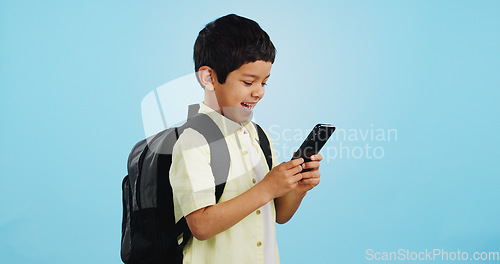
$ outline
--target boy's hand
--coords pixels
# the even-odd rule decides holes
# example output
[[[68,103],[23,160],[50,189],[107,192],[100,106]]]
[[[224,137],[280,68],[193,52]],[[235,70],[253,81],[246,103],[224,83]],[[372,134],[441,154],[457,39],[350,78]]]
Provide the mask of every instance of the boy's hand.
[[[321,154],[318,154],[311,156],[311,161],[303,163],[302,166],[303,169],[307,169],[310,171],[302,172],[302,180],[299,181],[295,189],[299,194],[304,194],[319,184],[320,180],[320,174],[319,170],[320,162],[323,158]]]
[[[260,183],[265,184],[267,191],[272,195],[272,199],[283,196],[294,189],[298,186],[299,182],[303,177],[301,173],[302,169],[303,169],[301,165],[305,161],[301,158],[282,163],[274,167],[264,178]]]

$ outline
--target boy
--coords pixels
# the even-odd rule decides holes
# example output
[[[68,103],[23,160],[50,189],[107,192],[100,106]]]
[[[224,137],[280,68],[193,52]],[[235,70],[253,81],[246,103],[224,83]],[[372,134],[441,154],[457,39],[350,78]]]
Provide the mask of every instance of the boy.
[[[170,179],[174,195],[174,203],[176,222],[184,215],[193,236],[183,250],[184,258],[182,263],[280,263],[275,234],[275,222],[283,224],[291,218],[299,206],[307,191],[318,185],[320,180],[319,163],[323,157],[319,154],[313,156],[311,162],[304,163],[303,159],[297,159],[279,164],[272,145],[273,168],[270,172],[258,141],[258,137],[255,127],[249,120],[252,110],[263,97],[265,84],[270,75],[271,67],[275,57],[275,48],[266,32],[254,21],[232,14],[220,18],[208,24],[200,32],[194,47],[194,61],[198,79],[205,91],[204,101],[200,105],[200,112],[208,115],[217,125],[222,132],[228,145],[230,160],[230,170],[224,191],[218,203],[215,202],[214,179],[210,165],[210,152],[206,139],[196,131],[188,128],[182,133],[174,147]],[[310,169],[306,173],[302,169]]]

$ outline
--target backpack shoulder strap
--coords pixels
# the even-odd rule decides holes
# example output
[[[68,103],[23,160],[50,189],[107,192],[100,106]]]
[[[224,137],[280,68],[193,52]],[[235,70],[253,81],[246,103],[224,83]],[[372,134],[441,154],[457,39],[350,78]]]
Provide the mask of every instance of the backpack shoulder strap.
[[[272,155],[270,147],[270,143],[268,138],[264,131],[263,130],[258,124],[254,123],[253,123],[255,126],[258,134],[259,140],[259,144],[263,152],[267,162],[270,171],[272,168]]]
[[[198,114],[189,119],[183,129],[187,128],[191,128],[200,133],[205,138],[209,145],[210,151],[210,162],[215,184],[216,191],[215,189],[216,203],[220,200],[228,177],[230,165],[230,158],[228,146],[221,131],[215,122],[206,114]]]
[[[175,130],[177,139],[185,128],[191,128],[203,135],[209,145],[211,155],[210,156],[210,162],[215,184],[215,193],[216,203],[220,200],[229,174],[230,160],[229,152],[227,144],[222,133],[215,122],[208,116],[204,114],[197,114],[188,120],[186,124]],[[183,217],[175,224],[175,231],[176,237],[183,233],[183,242],[177,248],[177,263],[182,260],[183,249],[191,237],[191,233],[187,224],[185,217]]]

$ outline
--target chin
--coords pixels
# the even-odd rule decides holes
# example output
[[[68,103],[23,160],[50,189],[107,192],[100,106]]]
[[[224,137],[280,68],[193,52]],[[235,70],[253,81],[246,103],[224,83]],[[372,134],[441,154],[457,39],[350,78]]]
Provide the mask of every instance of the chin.
[[[242,123],[251,119],[253,114],[253,113],[246,110],[241,107],[226,107],[228,108],[224,108],[224,116],[237,123]]]

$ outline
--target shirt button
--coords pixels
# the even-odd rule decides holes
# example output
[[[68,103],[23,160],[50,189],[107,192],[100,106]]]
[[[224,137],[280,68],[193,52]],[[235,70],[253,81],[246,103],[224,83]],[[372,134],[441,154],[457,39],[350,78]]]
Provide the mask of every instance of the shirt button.
[[[252,181],[255,185],[256,182],[256,179],[253,178]]]
[[[260,215],[261,213],[260,209],[259,211],[258,209],[256,212],[257,215]]]
[[[248,153],[248,151],[247,150],[243,150],[243,155],[247,155]]]
[[[257,246],[259,247],[262,246],[262,242],[258,241],[260,242],[257,242]]]

